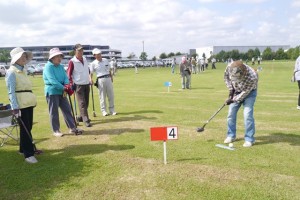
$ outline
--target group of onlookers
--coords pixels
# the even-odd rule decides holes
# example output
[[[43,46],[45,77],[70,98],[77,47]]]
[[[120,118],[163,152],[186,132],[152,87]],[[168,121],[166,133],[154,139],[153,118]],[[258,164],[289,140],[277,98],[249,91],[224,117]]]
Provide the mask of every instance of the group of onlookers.
[[[117,114],[114,107],[113,76],[116,72],[110,65],[107,59],[103,59],[100,50],[96,48],[92,51],[95,59],[90,65],[83,55],[84,50],[82,45],[76,44],[74,47],[74,57],[69,60],[67,72],[61,62],[64,55],[58,48],[52,48],[49,52],[49,57],[43,71],[44,89],[50,119],[50,123],[54,136],[59,137],[65,135],[60,131],[59,112],[59,108],[62,113],[70,134],[80,135],[84,131],[76,127],[78,122],[83,122],[86,127],[92,127],[91,120],[88,113],[90,89],[94,84],[92,77],[94,72],[97,77],[95,85],[98,89],[99,93],[101,111],[103,116],[113,115]],[[33,121],[33,110],[37,102],[32,90],[32,86],[26,72],[26,64],[32,60],[32,53],[21,48],[17,47],[10,52],[11,58],[11,65],[6,76],[6,84],[13,114],[20,119],[20,146],[19,153],[24,155],[26,163],[34,163],[38,162],[34,155],[42,151],[37,150],[32,141],[32,135],[31,133]],[[70,96],[74,94],[76,96],[76,100],[80,115],[78,118],[75,118]],[[108,98],[109,104],[108,110],[106,104],[106,98]]]

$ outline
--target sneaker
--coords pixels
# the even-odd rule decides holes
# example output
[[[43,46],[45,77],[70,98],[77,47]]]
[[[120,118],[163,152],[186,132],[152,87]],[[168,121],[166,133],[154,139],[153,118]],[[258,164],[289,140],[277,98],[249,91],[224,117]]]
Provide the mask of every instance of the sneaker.
[[[106,112],[103,112],[102,114],[103,116],[107,116],[110,115]]]
[[[62,137],[63,135],[60,131],[56,131],[52,134],[56,137]]]
[[[74,129],[70,129],[69,132],[70,134],[81,135],[83,132],[83,130],[76,128],[72,128]]]
[[[244,141],[246,142],[243,144],[243,147],[249,147],[253,146],[254,143],[248,141]]]
[[[231,137],[227,137],[224,141],[225,144],[231,143],[235,141],[235,139]]]
[[[31,164],[37,163],[38,162],[36,158],[34,156],[30,156],[30,157],[25,158],[25,161]]]
[[[112,112],[111,115],[117,115],[117,112]]]
[[[298,104],[297,109],[300,110],[300,106]]]
[[[85,124],[86,127],[91,127],[92,126],[90,122],[88,121],[86,121]]]

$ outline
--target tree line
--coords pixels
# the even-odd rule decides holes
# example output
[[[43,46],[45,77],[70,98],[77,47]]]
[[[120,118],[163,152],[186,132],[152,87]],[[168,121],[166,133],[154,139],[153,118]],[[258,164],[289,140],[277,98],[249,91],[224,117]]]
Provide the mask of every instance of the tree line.
[[[258,48],[253,49],[249,49],[246,53],[241,53],[237,50],[227,51],[228,52],[222,51],[212,56],[221,61],[224,60],[224,61],[229,59],[230,57],[234,60],[240,60],[238,59],[246,60],[250,60],[253,58],[258,59],[256,58],[260,57],[264,60],[274,60],[272,59],[279,60],[293,60],[297,59],[300,54],[300,46],[296,46],[298,47],[288,49],[287,51],[281,48],[274,52],[270,47],[268,47],[262,52],[260,52]]]

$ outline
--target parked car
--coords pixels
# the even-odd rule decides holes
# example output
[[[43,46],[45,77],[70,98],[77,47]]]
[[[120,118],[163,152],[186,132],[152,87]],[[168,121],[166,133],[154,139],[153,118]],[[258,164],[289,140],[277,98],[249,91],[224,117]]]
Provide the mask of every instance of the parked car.
[[[6,69],[4,65],[0,65],[0,77],[3,76],[7,75],[6,74]]]

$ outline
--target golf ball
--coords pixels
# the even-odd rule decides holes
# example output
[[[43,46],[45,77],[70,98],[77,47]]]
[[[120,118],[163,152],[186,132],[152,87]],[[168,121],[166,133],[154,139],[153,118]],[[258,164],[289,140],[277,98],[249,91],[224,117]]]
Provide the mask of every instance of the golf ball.
[[[229,143],[229,147],[233,147],[233,143]]]

